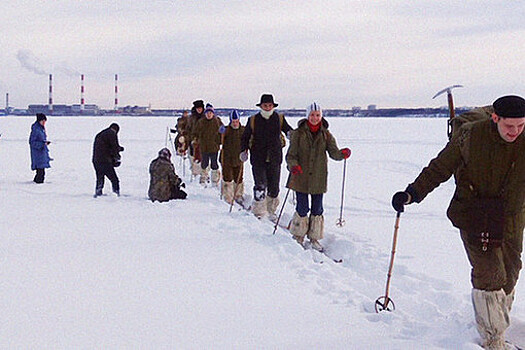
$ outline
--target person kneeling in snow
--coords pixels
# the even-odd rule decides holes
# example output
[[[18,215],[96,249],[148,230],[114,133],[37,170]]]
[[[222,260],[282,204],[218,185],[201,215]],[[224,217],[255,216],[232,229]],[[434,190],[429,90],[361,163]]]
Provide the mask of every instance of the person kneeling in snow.
[[[171,153],[168,148],[164,148],[159,151],[157,158],[152,161],[149,168],[150,176],[150,184],[148,192],[148,196],[151,201],[155,201],[164,202],[173,199],[185,199],[187,195],[181,188],[186,186],[176,174],[174,166],[171,161]]]
[[[323,195],[327,190],[327,153],[333,160],[340,160],[348,158],[351,152],[349,148],[339,149],[335,139],[328,129],[328,123],[322,116],[322,111],[319,105],[314,102],[306,108],[306,119],[299,120],[297,129],[292,132],[290,144],[286,157],[287,166],[291,174],[286,187],[296,191],[296,209],[290,227],[290,231],[297,242],[303,245],[305,234],[309,239],[313,248],[322,252],[323,248],[319,242],[323,237],[324,231],[323,202]],[[311,211],[309,207],[309,195],[311,199]],[[310,217],[306,216],[310,210]]]

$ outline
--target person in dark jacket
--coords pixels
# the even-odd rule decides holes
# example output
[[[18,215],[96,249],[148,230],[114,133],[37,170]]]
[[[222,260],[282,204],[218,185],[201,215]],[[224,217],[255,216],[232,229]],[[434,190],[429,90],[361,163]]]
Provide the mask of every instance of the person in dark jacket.
[[[41,113],[36,114],[37,120],[32,125],[29,139],[31,158],[31,169],[36,171],[36,174],[33,180],[36,183],[43,183],[45,176],[45,168],[50,168],[50,161],[48,145],[51,143],[47,139],[45,127],[47,117]]]
[[[299,120],[297,129],[292,132],[289,149],[285,158],[291,175],[286,186],[296,192],[296,209],[291,223],[290,230],[294,238],[302,245],[305,235],[309,238],[312,247],[322,252],[323,248],[319,241],[324,237],[323,195],[327,190],[327,180],[328,174],[327,165],[328,161],[327,154],[334,160],[340,160],[348,158],[351,152],[348,148],[339,149],[335,139],[328,129],[328,122],[322,116],[322,111],[320,105],[314,102],[306,108],[306,119]],[[311,211],[309,203],[309,196],[311,200]]]
[[[201,118],[194,127],[193,132],[195,138],[200,149],[202,159],[201,162],[201,167],[200,184],[205,184],[209,181],[208,166],[211,166],[211,182],[213,186],[218,186],[220,179],[220,175],[218,163],[218,154],[221,143],[221,138],[219,133],[219,129],[223,124],[221,120],[215,114],[213,106],[208,103],[205,110],[205,118]]]
[[[221,136],[222,150],[219,158],[222,166],[222,191],[223,197],[226,202],[230,203],[234,200],[242,204],[244,192],[243,173],[243,164],[239,158],[241,144],[241,140],[245,127],[241,125],[239,111],[233,110],[229,115],[230,122],[228,126],[222,126],[218,129]]]
[[[187,195],[181,188],[186,186],[176,174],[174,165],[171,161],[171,153],[168,148],[163,148],[158,153],[158,157],[151,162],[149,167],[150,179],[150,185],[148,191],[148,197],[153,202],[157,201],[164,202],[174,199],[185,199]]]
[[[279,115],[275,110],[278,105],[271,94],[262,94],[260,101],[256,106],[260,107],[260,111],[251,117],[246,126],[242,137],[240,159],[245,162],[248,158],[248,149],[250,153],[250,160],[254,182],[254,203],[251,211],[259,218],[269,214],[270,219],[274,220],[276,217],[275,212],[279,204],[278,196],[279,192],[281,166],[283,158],[282,149],[283,145],[281,137],[282,131],[286,134],[293,129],[286,121],[283,115]]]
[[[200,146],[197,141],[195,133],[195,128],[199,120],[205,117],[204,112],[204,100],[197,100],[193,102],[193,106],[191,110],[191,114],[188,121],[187,130],[188,137],[189,139],[185,142],[189,143],[191,168],[192,172],[192,176],[198,176],[201,172],[201,168],[200,163],[202,159],[201,158]]]
[[[510,324],[509,314],[515,295],[515,288],[522,265],[523,233],[525,222],[525,136],[525,99],[512,95],[498,98],[493,104],[493,112],[490,119],[484,117],[478,121],[463,124],[447,145],[421,172],[415,180],[403,191],[395,193],[392,199],[393,208],[399,213],[404,212],[404,206],[414,202],[419,203],[433,190],[454,175],[456,188],[448,209],[447,214],[453,225],[458,228],[471,267],[472,299],[477,327],[485,349],[506,349],[504,333]]]
[[[118,197],[120,194],[120,190],[119,179],[114,168],[120,166],[120,152],[124,151],[124,148],[119,145],[118,137],[117,135],[120,129],[119,125],[113,122],[108,128],[103,130],[96,135],[93,146],[93,154],[92,161],[95,169],[96,179],[95,198],[103,194],[104,182],[106,175],[111,182],[113,191]]]

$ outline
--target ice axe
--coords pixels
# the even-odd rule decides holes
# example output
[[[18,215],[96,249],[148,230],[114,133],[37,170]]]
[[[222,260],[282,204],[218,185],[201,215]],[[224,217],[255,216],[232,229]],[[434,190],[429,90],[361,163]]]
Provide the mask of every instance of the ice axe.
[[[440,91],[433,96],[433,99],[446,92],[447,94],[448,102],[449,114],[449,118],[447,131],[447,135],[449,139],[450,139],[452,132],[451,120],[454,119],[455,115],[454,104],[453,100],[452,89],[460,87],[464,87],[461,85],[452,85]]]
[[[390,299],[389,294],[389,290],[393,267],[395,253],[396,249],[399,224],[401,212],[397,212],[396,219],[394,227],[394,231],[392,247],[390,262],[387,277],[386,288],[385,295],[378,298],[375,302],[375,307],[376,313],[383,311],[391,311],[395,310],[395,306],[394,302]]]

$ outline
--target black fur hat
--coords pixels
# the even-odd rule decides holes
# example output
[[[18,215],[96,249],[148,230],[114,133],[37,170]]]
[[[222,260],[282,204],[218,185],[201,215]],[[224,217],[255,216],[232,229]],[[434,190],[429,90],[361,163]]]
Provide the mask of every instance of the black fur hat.
[[[498,98],[493,104],[495,114],[501,117],[506,118],[525,118],[525,99],[519,96],[509,95]]]

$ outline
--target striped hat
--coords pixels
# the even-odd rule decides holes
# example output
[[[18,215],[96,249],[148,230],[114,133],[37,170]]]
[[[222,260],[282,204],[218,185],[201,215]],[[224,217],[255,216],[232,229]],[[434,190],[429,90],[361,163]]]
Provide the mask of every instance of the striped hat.
[[[314,111],[319,111],[321,114],[322,117],[322,111],[321,107],[318,103],[314,102],[313,103],[309,105],[306,109],[306,117],[308,118],[311,112]]]

